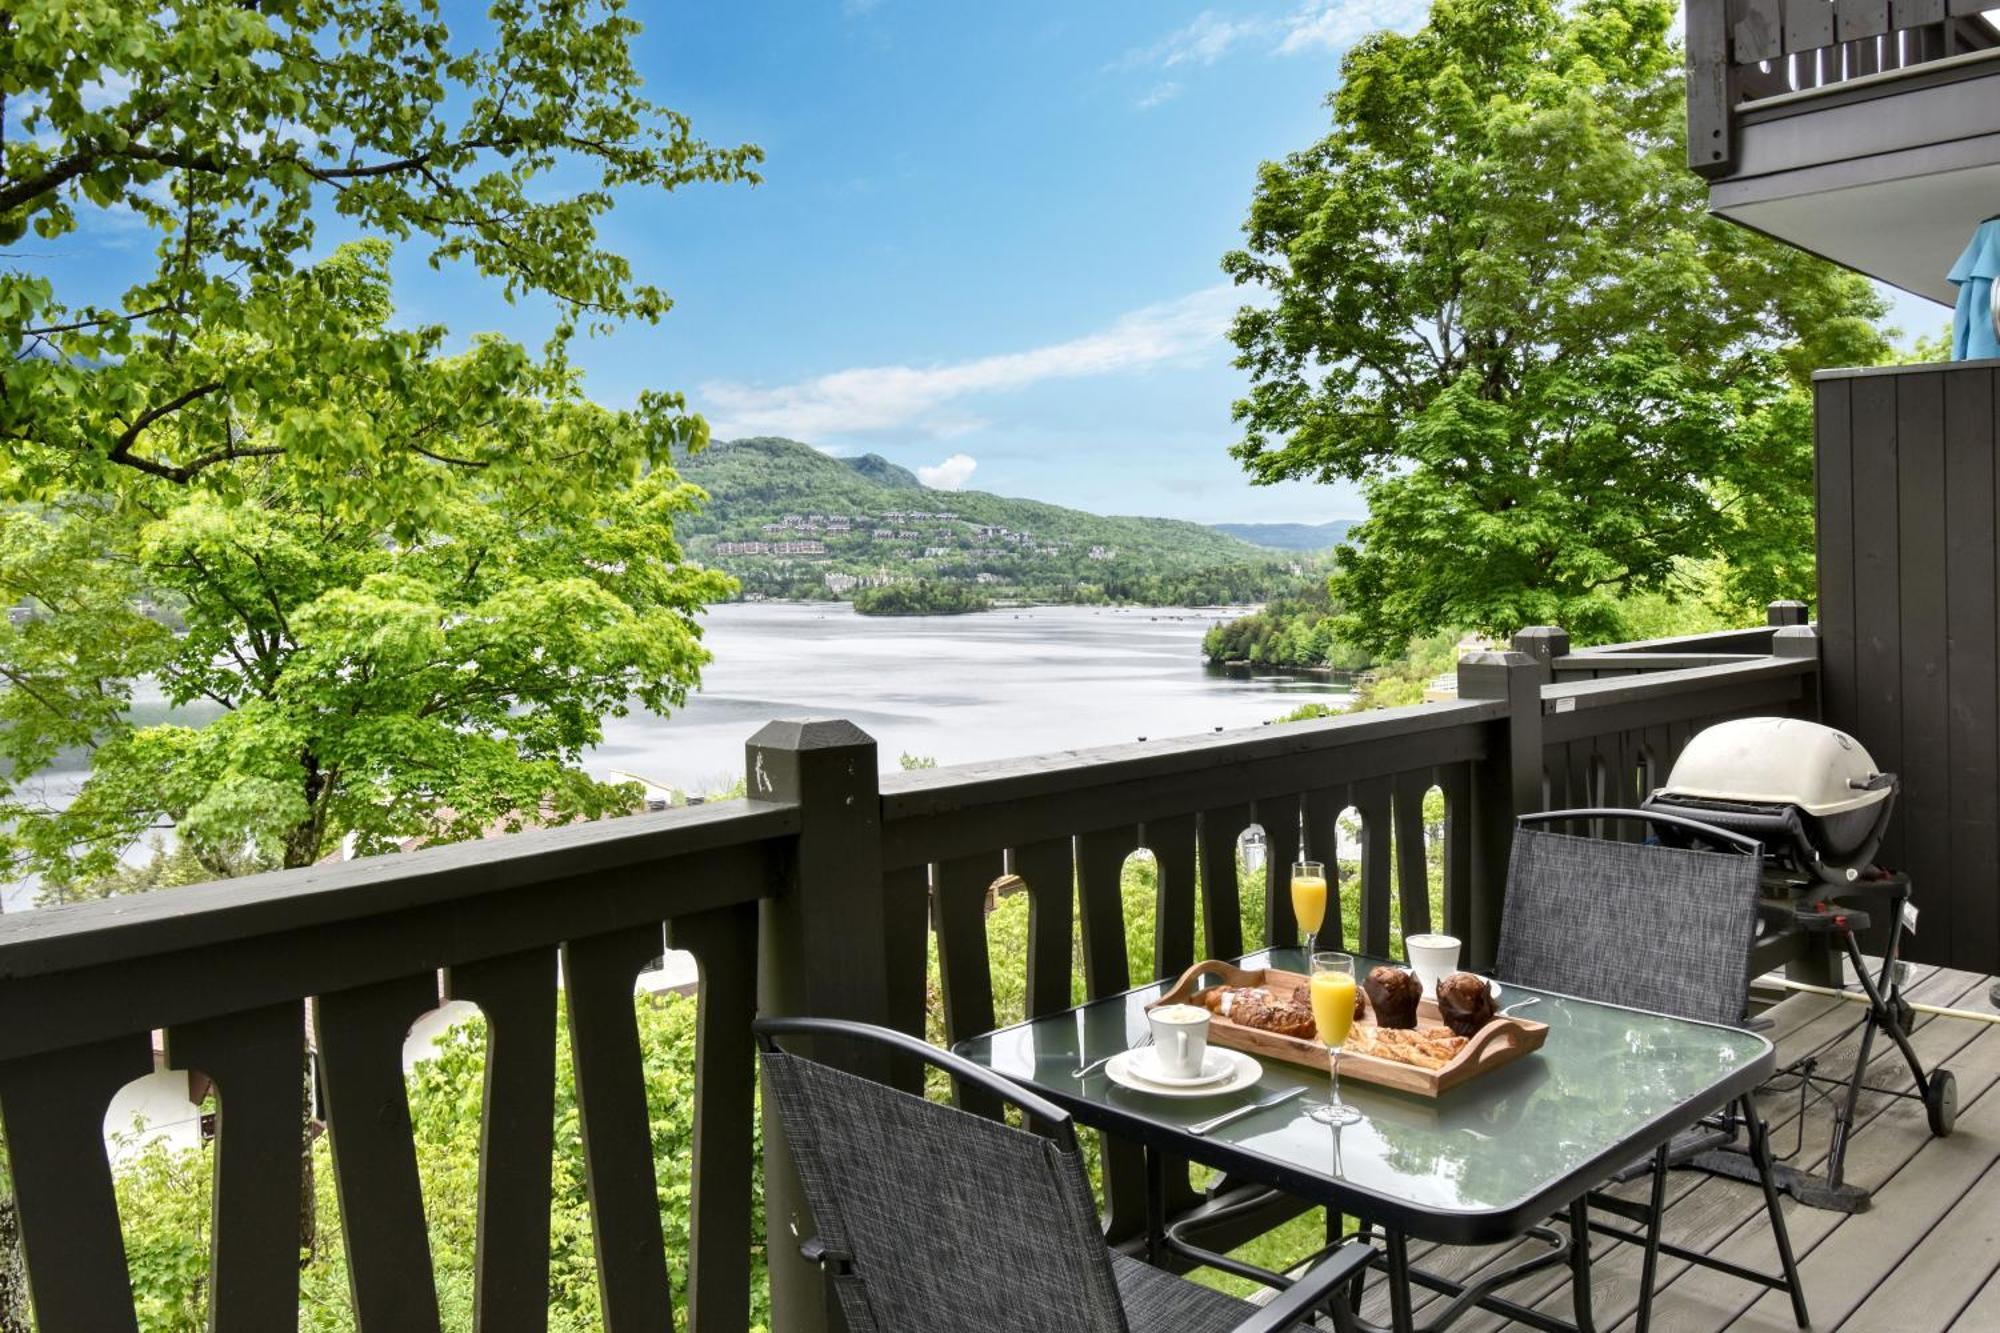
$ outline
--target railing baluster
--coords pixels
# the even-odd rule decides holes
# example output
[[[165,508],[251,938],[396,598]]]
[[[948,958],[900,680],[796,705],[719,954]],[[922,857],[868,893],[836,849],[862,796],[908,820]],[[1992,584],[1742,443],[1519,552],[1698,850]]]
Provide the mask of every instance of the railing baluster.
[[[1124,862],[1136,844],[1136,831],[1129,827],[1083,833],[1076,840],[1076,849],[1086,992],[1093,999],[1123,991],[1131,986],[1128,953],[1125,940],[1122,895],[1122,873]]]
[[[20,1233],[37,1328],[44,1333],[136,1333],[137,1325],[102,1124],[111,1098],[124,1085],[153,1071],[149,1033],[136,1034],[0,1063],[0,1118],[6,1133]]]
[[[1026,882],[1029,899],[1029,932],[1027,962],[1026,1009],[1030,1018],[1066,1009],[1073,1003],[1075,879],[1073,845],[1070,837],[1034,842],[1012,851],[1012,870]]]
[[[542,1333],[546,1330],[549,1294],[551,1179],[556,1068],[557,972],[555,948],[547,947],[459,965],[445,970],[444,995],[478,1005],[485,1019],[486,1040],[475,1251],[474,1322],[476,1333]]]
[[[605,1326],[609,1333],[656,1333],[674,1328],[671,1292],[665,1259],[649,1113],[633,998],[636,975],[664,949],[661,926],[641,926],[564,943],[562,957],[576,1088],[597,1257],[599,1289]]]
[[[1289,887],[1290,866],[1299,858],[1300,836],[1300,798],[1294,794],[1256,801],[1253,808],[1256,820],[1264,831],[1266,851],[1263,889],[1266,912],[1265,944],[1269,947],[1296,947],[1299,942],[1296,921],[1290,906]]]
[[[1236,958],[1244,952],[1241,908],[1238,881],[1238,840],[1250,821],[1246,806],[1230,806],[1204,811],[1198,818],[1198,836],[1204,933],[1208,955],[1215,958]]]
[[[438,1004],[438,975],[429,972],[322,996],[313,1002],[314,1027],[325,1094],[332,1160],[357,1327],[364,1333],[426,1333],[439,1328],[439,1314],[402,1065],[403,1046],[413,1021]]]
[[[986,926],[985,904],[989,889],[1001,872],[1001,858],[996,852],[941,862],[934,867],[933,917],[936,934],[947,1045],[989,1030],[996,1025]],[[958,1088],[955,1093],[962,1109],[996,1118],[1001,1114],[998,1100],[975,1089]]]
[[[1392,868],[1391,863],[1391,786],[1388,777],[1363,779],[1353,784],[1354,802],[1362,820],[1360,937],[1359,949],[1363,954],[1385,958],[1390,953]]]
[[[1307,791],[1303,800],[1305,855],[1324,864],[1328,886],[1328,897],[1325,920],[1317,942],[1320,946],[1338,951],[1346,948],[1339,856],[1339,818],[1349,803],[1348,789],[1344,786]]]
[[[668,942],[694,953],[699,967],[687,1294],[687,1326],[695,1333],[737,1333],[749,1324],[755,1056],[749,1029],[756,1012],[755,982],[758,916],[755,904],[741,904],[668,921]]]
[[[1179,977],[1193,962],[1196,903],[1196,821],[1193,815],[1179,815],[1148,821],[1144,828],[1145,842],[1156,858],[1158,884],[1155,925],[1155,977],[1164,980]]]
[[[1432,784],[1430,772],[1421,771],[1396,776],[1393,786],[1394,835],[1402,931],[1405,939],[1414,934],[1427,933],[1431,930],[1427,850],[1423,811],[1424,801]]]
[[[213,1333],[252,1333],[295,1324],[298,1314],[302,1203],[302,1153],[305,1149],[304,1005],[295,1001],[174,1027],[166,1032],[167,1063],[175,1069],[201,1071],[215,1084],[218,1100],[213,1192],[209,1330]]]
[[[1094,1000],[1130,988],[1129,958],[1124,933],[1122,874],[1124,862],[1136,844],[1136,830],[1130,826],[1083,833],[1075,839],[1086,994]],[[1145,1225],[1146,1172],[1143,1151],[1130,1140],[1101,1136],[1106,1237],[1116,1242],[1143,1233]]]
[[[1463,939],[1469,934],[1472,894],[1472,856],[1473,834],[1471,764],[1460,763],[1445,766],[1439,770],[1439,783],[1445,802],[1443,865],[1444,869],[1444,930]]]

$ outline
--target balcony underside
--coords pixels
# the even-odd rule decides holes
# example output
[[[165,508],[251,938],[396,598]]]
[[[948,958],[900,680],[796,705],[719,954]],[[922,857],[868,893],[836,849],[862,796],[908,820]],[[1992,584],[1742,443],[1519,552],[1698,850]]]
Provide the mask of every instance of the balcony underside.
[[[1956,295],[1944,277],[1980,221],[2000,212],[2000,48],[1745,103],[1733,116],[1733,154],[1728,169],[1710,179],[1710,208],[1722,216],[1926,298],[1950,304]]]

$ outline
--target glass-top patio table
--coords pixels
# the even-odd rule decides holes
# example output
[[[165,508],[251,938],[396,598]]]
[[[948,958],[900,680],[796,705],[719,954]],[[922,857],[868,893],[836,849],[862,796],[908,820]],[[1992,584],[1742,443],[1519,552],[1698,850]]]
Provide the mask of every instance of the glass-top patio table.
[[[1165,987],[1154,984],[961,1042],[957,1052],[1045,1095],[1085,1124],[1145,1144],[1152,1156],[1177,1155],[1361,1219],[1384,1232],[1397,1328],[1410,1328],[1406,1246],[1410,1239],[1483,1246],[1535,1233],[1551,1249],[1509,1280],[1568,1258],[1578,1286],[1578,1325],[1588,1329],[1588,1246],[1571,1246],[1540,1224],[1568,1208],[1574,1227],[1589,1191],[1764,1081],[1774,1066],[1773,1046],[1758,1034],[1508,985],[1502,1007],[1538,1000],[1518,1013],[1550,1028],[1542,1049],[1433,1099],[1342,1077],[1342,1098],[1361,1111],[1362,1120],[1338,1130],[1308,1119],[1306,1106],[1327,1091],[1327,1075],[1266,1058],[1258,1084],[1230,1095],[1183,1099],[1154,1096],[1113,1084],[1100,1069],[1079,1080],[1076,1069],[1136,1044],[1147,1031],[1145,1008]],[[1197,1136],[1189,1126],[1281,1090],[1302,1085],[1305,1093]],[[1304,971],[1304,951],[1282,948],[1248,955],[1242,965]],[[1473,1301],[1452,1301],[1447,1321]],[[1543,1316],[1529,1322],[1552,1328],[1567,1327]],[[1357,959],[1363,973],[1378,960]]]

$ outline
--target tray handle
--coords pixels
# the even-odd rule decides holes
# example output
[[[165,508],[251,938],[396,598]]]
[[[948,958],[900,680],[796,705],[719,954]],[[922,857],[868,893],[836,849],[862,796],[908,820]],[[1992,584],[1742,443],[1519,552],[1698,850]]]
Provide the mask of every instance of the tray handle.
[[[1160,997],[1154,1004],[1180,1003],[1189,1000],[1197,988],[1197,983],[1205,976],[1213,975],[1222,979],[1225,985],[1234,987],[1253,986],[1262,982],[1262,971],[1251,972],[1228,962],[1216,960],[1206,960],[1196,963],[1186,970],[1171,989]]]
[[[1509,1018],[1500,1018],[1488,1023],[1472,1037],[1456,1062],[1480,1070],[1493,1064],[1506,1062],[1521,1048],[1531,1049],[1541,1043],[1531,1041],[1532,1035],[1520,1021]]]

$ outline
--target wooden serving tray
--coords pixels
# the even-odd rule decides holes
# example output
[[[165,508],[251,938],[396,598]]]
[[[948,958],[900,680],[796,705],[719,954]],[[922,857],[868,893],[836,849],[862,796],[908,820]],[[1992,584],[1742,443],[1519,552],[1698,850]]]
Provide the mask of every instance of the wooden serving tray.
[[[1548,1025],[1514,1017],[1497,1017],[1478,1031],[1449,1063],[1436,1070],[1349,1051],[1342,1053],[1342,1080],[1354,1079],[1434,1098],[1460,1084],[1540,1049],[1546,1038]],[[1329,1051],[1321,1042],[1239,1025],[1217,1013],[1210,1022],[1210,1040],[1217,1045],[1318,1070],[1329,1069]],[[1193,965],[1155,1004],[1190,1003],[1203,977],[1215,977],[1231,987],[1267,987],[1286,995],[1309,980],[1305,975],[1276,969],[1246,969],[1210,959]],[[1443,1024],[1435,1002],[1427,997],[1418,1003],[1419,1024]],[[1354,1020],[1356,1029],[1376,1023],[1371,1005],[1365,1015]]]

